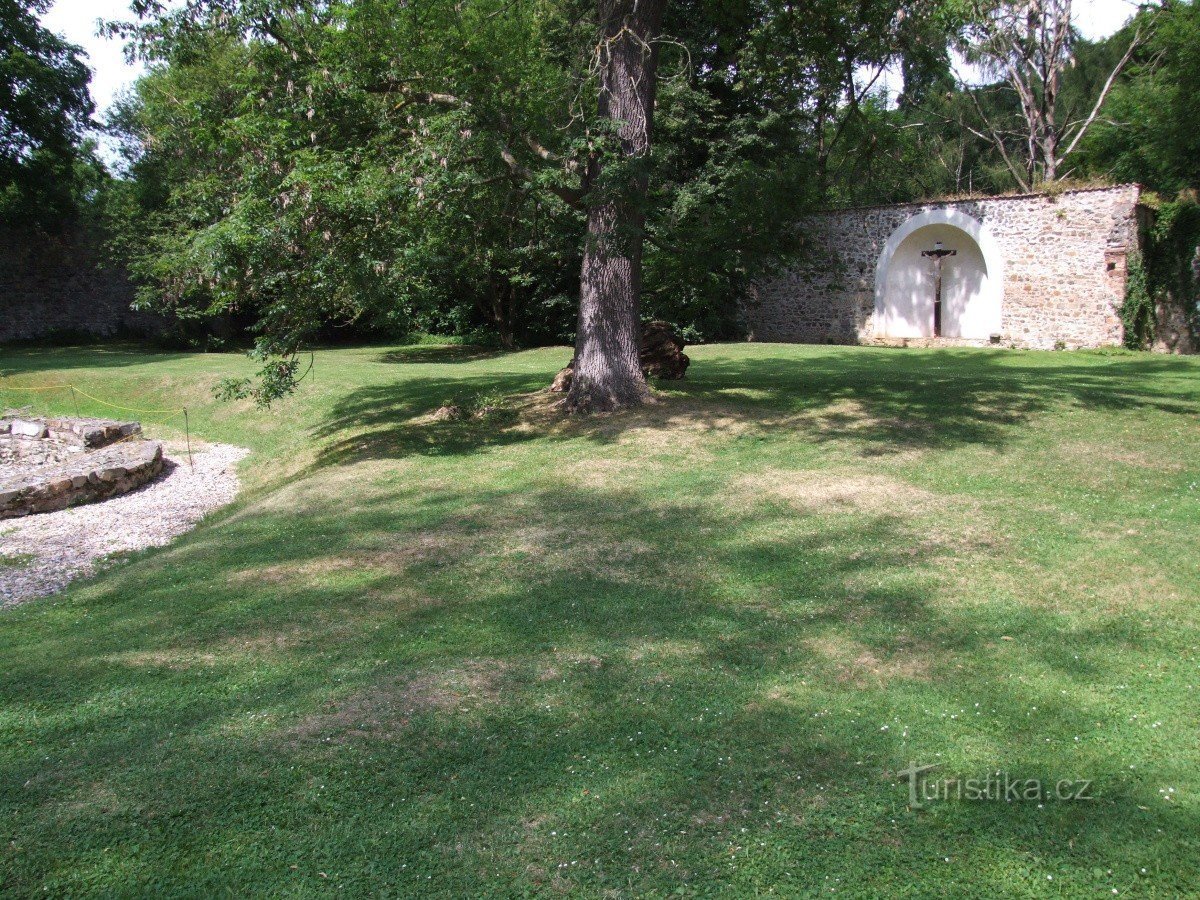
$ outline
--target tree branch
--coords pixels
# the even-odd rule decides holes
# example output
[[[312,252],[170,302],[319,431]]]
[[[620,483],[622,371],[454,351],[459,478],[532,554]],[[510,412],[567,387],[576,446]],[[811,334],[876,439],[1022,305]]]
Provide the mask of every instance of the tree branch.
[[[573,208],[580,209],[583,205],[583,200],[586,195],[586,190],[538,182],[533,172],[519,162],[511,151],[506,147],[501,147],[500,153],[502,159],[512,174],[528,182],[532,185],[549,191]]]
[[[1137,48],[1145,41],[1139,28],[1135,34],[1126,52],[1109,75],[1089,115],[1079,127],[1069,145],[1058,158],[1057,162],[1061,164],[1074,150],[1084,135],[1094,122],[1100,111],[1117,78],[1129,62]]]
[[[974,90],[964,83],[963,87],[971,99],[975,108],[990,136],[985,136],[967,126],[969,130],[993,144],[997,149],[1010,172],[1017,181],[1022,190],[1027,192],[1031,189],[1028,182],[1012,161],[1002,139],[996,132],[994,127],[984,111],[975,94]]]

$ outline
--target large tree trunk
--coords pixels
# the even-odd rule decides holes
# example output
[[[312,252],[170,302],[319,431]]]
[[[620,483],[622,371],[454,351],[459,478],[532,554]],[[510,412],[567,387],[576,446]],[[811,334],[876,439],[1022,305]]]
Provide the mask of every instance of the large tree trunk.
[[[574,378],[565,404],[577,411],[610,410],[638,404],[645,400],[648,391],[639,361],[640,327],[639,310],[648,159],[656,85],[656,45],[666,0],[598,0],[602,37],[598,47],[600,80],[599,111],[601,119],[618,123],[619,157],[614,164],[616,177],[605,178],[603,154],[597,154],[589,164],[588,177],[596,196],[590,207],[582,271]]]

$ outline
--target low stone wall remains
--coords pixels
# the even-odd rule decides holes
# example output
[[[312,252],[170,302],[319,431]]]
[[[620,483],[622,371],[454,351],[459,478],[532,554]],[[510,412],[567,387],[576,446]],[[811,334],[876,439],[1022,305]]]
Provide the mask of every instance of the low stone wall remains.
[[[145,484],[162,472],[163,464],[162,443],[141,438],[141,424],[112,422],[103,420],[33,419],[12,417],[0,420],[0,520],[64,509],[72,506],[104,500],[127,492]]]

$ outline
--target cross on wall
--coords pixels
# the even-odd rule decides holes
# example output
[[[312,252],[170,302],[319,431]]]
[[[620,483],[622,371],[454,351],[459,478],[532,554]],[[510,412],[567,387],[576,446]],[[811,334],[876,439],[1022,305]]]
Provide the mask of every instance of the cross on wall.
[[[933,337],[940,337],[942,333],[942,269],[944,260],[957,254],[957,250],[945,249],[941,241],[936,241],[933,250],[926,250],[921,252],[922,257],[931,259],[934,268],[935,282],[935,293],[933,313]]]

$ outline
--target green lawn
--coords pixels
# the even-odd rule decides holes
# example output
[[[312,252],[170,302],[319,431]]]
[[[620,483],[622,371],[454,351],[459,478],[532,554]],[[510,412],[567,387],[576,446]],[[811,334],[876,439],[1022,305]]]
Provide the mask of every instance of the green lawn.
[[[447,399],[539,389],[569,354],[564,349],[497,355],[435,347],[321,351],[300,394],[268,412],[210,399],[218,378],[251,370],[237,355],[143,354],[130,349],[0,350],[0,403],[73,412],[69,394],[20,394],[3,386],[72,382],[94,396],[132,407],[190,406],[193,435],[250,446],[241,500],[168,548],[142,554],[59,596],[0,612],[0,895],[605,895],[1176,896],[1200,890],[1200,361],[1158,356],[732,345],[694,348],[688,381],[663,387],[664,403],[631,414],[566,422],[536,398],[480,421],[432,422],[427,414]],[[1091,802],[939,801],[913,811],[896,773],[915,761],[945,778],[1091,779]]]

